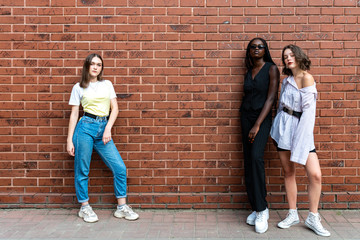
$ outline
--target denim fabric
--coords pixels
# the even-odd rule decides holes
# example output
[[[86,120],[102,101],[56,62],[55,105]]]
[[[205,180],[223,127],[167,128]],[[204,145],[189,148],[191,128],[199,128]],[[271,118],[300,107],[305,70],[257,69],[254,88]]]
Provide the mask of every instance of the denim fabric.
[[[113,141],[113,140],[104,145],[102,138],[107,122],[106,117],[99,117],[95,119],[85,116],[83,116],[78,123],[74,132],[73,141],[75,149],[75,186],[77,198],[80,203],[89,201],[88,192],[88,178],[92,153],[94,148],[105,163],[111,170],[114,176],[114,189],[116,198],[122,198],[126,197],[126,191],[127,187],[126,178],[126,167]]]

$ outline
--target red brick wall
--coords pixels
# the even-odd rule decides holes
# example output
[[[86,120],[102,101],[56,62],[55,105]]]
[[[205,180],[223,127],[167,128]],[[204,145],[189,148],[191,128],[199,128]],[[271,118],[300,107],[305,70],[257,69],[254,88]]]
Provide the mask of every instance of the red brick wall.
[[[315,133],[316,145],[323,172],[323,189],[321,208],[359,208],[360,163],[359,159],[359,105],[360,9],[357,1],[349,0],[172,0],[0,0],[0,19],[0,97],[0,207],[77,207],[74,195],[73,174],[73,158],[66,154],[66,136],[70,108],[67,103],[72,87],[79,79],[83,59],[91,52],[101,53],[105,60],[105,76],[114,83],[121,112],[113,130],[113,137],[128,168],[129,202],[134,206],[145,208],[248,208],[244,185],[241,134],[238,111],[242,94],[245,48],[251,38],[259,36],[268,40],[273,58],[280,67],[281,47],[293,42],[305,49],[314,64],[311,70],[318,84],[319,96]],[[114,203],[111,173],[95,155],[91,168],[90,190],[92,204],[110,208]],[[270,206],[274,208],[286,207],[284,195],[283,175],[277,153],[269,141],[266,151],[266,167]],[[299,208],[307,206],[305,171],[298,167]]]

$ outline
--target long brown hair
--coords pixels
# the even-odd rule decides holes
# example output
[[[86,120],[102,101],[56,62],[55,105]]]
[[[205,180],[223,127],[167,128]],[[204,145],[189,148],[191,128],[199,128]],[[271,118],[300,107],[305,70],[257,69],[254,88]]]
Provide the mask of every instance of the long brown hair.
[[[82,73],[82,77],[80,83],[80,87],[85,88],[87,88],[89,84],[90,80],[90,78],[89,71],[92,60],[94,57],[98,57],[101,60],[102,64],[102,68],[97,78],[98,81],[102,81],[102,75],[104,67],[104,63],[102,57],[99,55],[95,53],[91,53],[93,54],[88,55],[85,60],[83,66]]]
[[[284,47],[282,53],[282,60],[284,67],[282,72],[286,75],[291,76],[293,75],[291,70],[290,69],[286,67],[284,56],[284,53],[286,49],[290,49],[294,55],[295,57],[296,62],[301,70],[307,71],[305,70],[310,70],[311,62],[311,61],[308,57],[303,51],[300,47],[299,47],[295,45],[291,44]]]

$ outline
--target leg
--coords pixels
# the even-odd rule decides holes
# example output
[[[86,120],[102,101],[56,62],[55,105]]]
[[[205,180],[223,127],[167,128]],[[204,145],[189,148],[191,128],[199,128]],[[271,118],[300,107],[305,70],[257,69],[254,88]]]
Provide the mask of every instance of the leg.
[[[318,212],[318,206],[320,198],[321,190],[321,171],[319,161],[316,153],[310,152],[305,167],[309,180],[308,192],[310,205],[310,211],[308,216],[304,224],[317,234],[321,236],[329,236],[332,234],[328,230],[323,227],[321,223],[321,218]]]
[[[265,177],[264,154],[265,149],[271,127],[271,120],[272,119],[268,118],[263,121],[257,134],[252,145],[251,153],[252,175],[253,178],[251,180],[253,185],[254,199],[255,210],[258,212],[264,211],[268,205],[266,199],[267,194]]]
[[[318,211],[318,207],[320,199],[321,191],[321,171],[319,161],[316,153],[311,152],[308,157],[307,162],[305,166],[309,180],[308,193],[309,198],[310,212],[315,213],[319,212]]]
[[[297,204],[297,189],[296,180],[295,178],[296,168],[294,163],[290,161],[290,151],[279,151],[279,154],[283,169],[284,173],[284,178],[286,193],[289,205],[289,211],[285,219],[278,223],[277,227],[284,229],[286,229],[300,222],[299,219],[296,206]]]
[[[108,167],[112,170],[114,177],[114,187],[115,193],[118,203],[117,209],[114,213],[114,216],[118,218],[124,218],[128,220],[137,220],[140,216],[134,212],[130,206],[126,205],[126,190],[127,186],[126,181],[126,167],[112,139],[105,146],[100,138],[98,142],[96,140],[95,149],[99,154]]]
[[[112,172],[114,177],[114,187],[115,195],[119,202],[124,203],[127,201],[125,201],[127,190],[127,184],[126,167],[112,139],[105,146],[101,138],[95,140],[95,149],[102,159]]]
[[[87,205],[89,200],[88,193],[88,177],[90,169],[91,156],[93,151],[93,139],[88,130],[86,124],[82,121],[80,121],[77,126],[73,137],[73,141],[75,149],[75,161],[74,165],[75,181],[75,186],[77,198],[79,202],[83,205]]]
[[[284,177],[286,194],[288,201],[290,210],[291,209],[296,209],[297,199],[297,187],[296,183],[295,174],[296,168],[294,163],[290,161],[290,151],[279,151],[279,155],[282,166],[284,173]]]
[[[252,212],[246,219],[246,223],[252,226],[255,226],[256,213],[255,209],[256,209],[254,202],[253,191],[253,187],[252,178],[253,180],[252,171],[252,166],[251,161],[252,163],[251,154],[252,145],[249,141],[248,136],[249,132],[253,125],[252,121],[250,121],[250,114],[246,112],[241,112],[241,118],[242,138],[243,148],[244,160],[244,164],[245,182],[248,199],[249,202],[251,206]]]
[[[89,199],[88,194],[88,176],[90,167],[91,157],[93,150],[93,142],[92,131],[93,125],[89,123],[83,122],[81,119],[78,124],[74,133],[73,140],[74,145],[75,149],[75,162],[74,166],[75,178],[75,186],[77,198],[82,206],[78,212],[78,216],[82,218],[86,222],[94,222],[98,221],[98,217],[92,209],[88,202]]]
[[[248,133],[253,126],[258,116],[249,114],[248,116],[242,116],[243,139],[245,171],[245,182],[249,200],[254,212],[248,216],[246,222],[250,225],[255,225],[255,231],[258,233],[263,233],[267,231],[268,227],[269,210],[267,209],[265,176],[264,159],[264,151],[268,138],[271,126],[271,118],[269,117],[263,121],[253,143],[248,142]]]
[[[256,211],[255,204],[254,205],[253,186],[253,181],[252,183],[253,176],[252,163],[251,154],[252,144],[249,142],[248,137],[249,132],[253,125],[252,121],[249,120],[249,113],[245,112],[242,112],[241,115],[242,138],[243,147],[244,161],[244,166],[245,182],[248,199],[250,204],[253,211]]]
[[[265,177],[264,154],[265,147],[268,140],[269,134],[271,127],[271,118],[267,117],[262,123],[253,143],[252,151],[251,152],[252,160],[253,180],[254,202],[256,210],[255,229],[256,233],[263,233],[267,231],[268,227],[269,211],[267,207],[267,203],[266,198],[267,194]]]
[[[126,204],[126,198],[117,198],[117,201],[119,206],[122,205]]]

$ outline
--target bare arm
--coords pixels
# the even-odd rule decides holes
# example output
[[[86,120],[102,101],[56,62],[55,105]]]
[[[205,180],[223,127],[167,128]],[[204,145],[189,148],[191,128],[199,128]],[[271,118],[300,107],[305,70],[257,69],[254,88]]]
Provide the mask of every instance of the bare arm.
[[[274,102],[276,98],[278,91],[280,75],[279,71],[276,65],[272,65],[269,70],[270,78],[269,88],[266,101],[262,110],[253,127],[250,131],[248,136],[250,142],[253,142],[257,134],[262,123],[271,110]]]
[[[74,105],[72,108],[70,117],[68,130],[67,145],[67,151],[69,155],[73,156],[75,155],[75,151],[72,139],[79,115],[79,106]]]
[[[118,107],[117,98],[114,98],[110,100],[110,103],[111,111],[107,125],[106,125],[102,140],[103,140],[104,144],[108,143],[111,139],[111,130],[117,118],[118,114]]]

